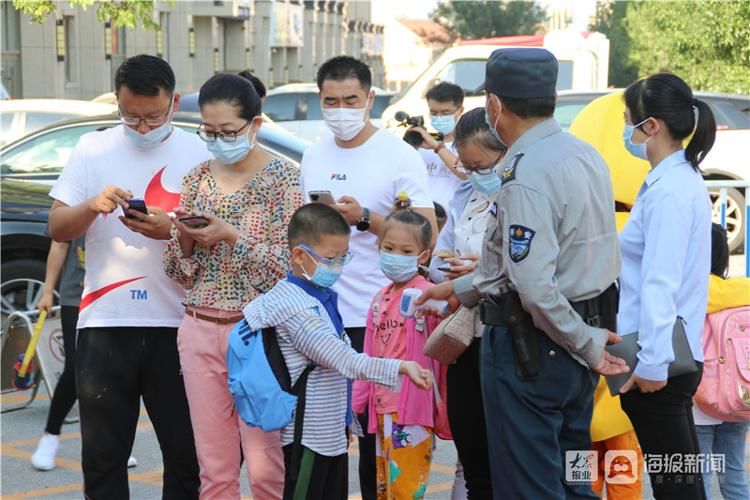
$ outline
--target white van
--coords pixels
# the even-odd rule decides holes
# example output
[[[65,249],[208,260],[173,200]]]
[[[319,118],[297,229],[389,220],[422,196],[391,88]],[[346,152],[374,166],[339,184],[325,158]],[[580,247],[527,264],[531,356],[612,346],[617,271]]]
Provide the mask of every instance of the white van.
[[[384,110],[381,119],[383,127],[401,136],[404,130],[395,119],[396,112],[404,111],[411,116],[422,115],[429,123],[429,112],[425,98],[426,92],[437,83],[445,81],[458,85],[464,90],[466,97],[464,104],[466,111],[484,105],[485,95],[476,95],[475,90],[484,81],[486,60],[495,49],[507,47],[544,47],[555,55],[559,62],[557,90],[572,90],[581,91],[607,89],[609,48],[609,40],[602,33],[583,33],[566,30],[537,35],[526,35],[462,41],[448,49],[409,86]]]

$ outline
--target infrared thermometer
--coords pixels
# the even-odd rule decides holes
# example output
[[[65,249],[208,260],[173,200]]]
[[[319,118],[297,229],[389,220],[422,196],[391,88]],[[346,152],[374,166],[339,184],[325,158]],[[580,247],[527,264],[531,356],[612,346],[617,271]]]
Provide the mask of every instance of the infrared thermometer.
[[[403,317],[410,318],[414,317],[415,313],[422,310],[426,307],[432,308],[444,314],[448,314],[448,302],[442,300],[430,299],[425,303],[419,306],[414,303],[422,294],[422,290],[414,288],[410,288],[403,291],[400,306],[400,313]]]

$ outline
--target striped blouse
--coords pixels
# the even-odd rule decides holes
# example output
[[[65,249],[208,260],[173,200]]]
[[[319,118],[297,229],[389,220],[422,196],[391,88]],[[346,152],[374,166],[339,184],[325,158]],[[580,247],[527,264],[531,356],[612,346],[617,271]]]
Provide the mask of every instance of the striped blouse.
[[[309,295],[301,288],[284,279],[278,283],[268,292],[258,297],[244,308],[244,316],[253,330],[274,326],[278,335],[280,348],[288,368],[293,385],[306,367],[311,362],[317,365],[308,377],[302,444],[316,453],[333,457],[346,453],[348,445],[345,420],[347,405],[347,379],[363,379],[377,383],[391,390],[398,390],[400,385],[399,360],[375,358],[354,351],[346,334],[339,336],[320,301]],[[294,420],[281,431],[281,441],[283,446],[293,443]]]

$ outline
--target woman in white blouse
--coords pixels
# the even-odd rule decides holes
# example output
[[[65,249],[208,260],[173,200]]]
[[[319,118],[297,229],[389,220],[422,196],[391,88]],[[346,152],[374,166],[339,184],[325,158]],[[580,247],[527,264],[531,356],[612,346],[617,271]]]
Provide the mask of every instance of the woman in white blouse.
[[[493,137],[485,120],[483,107],[468,112],[461,117],[455,129],[455,144],[459,157],[457,169],[469,179],[460,184],[450,204],[448,219],[438,238],[435,255],[430,266],[430,277],[437,283],[462,276],[475,270],[481,253],[484,234],[501,183],[497,168],[507,149]],[[492,498],[491,480],[479,374],[479,358],[482,329],[477,312],[475,338],[471,345],[447,370],[448,413],[455,444],[463,470],[469,500]]]
[[[621,405],[632,421],[645,455],[662,460],[678,455],[683,463],[694,462],[700,452],[691,410],[693,397],[701,377],[702,361],[701,333],[706,310],[711,253],[711,203],[698,166],[714,144],[716,126],[713,114],[707,104],[695,98],[687,84],[674,74],[660,73],[636,82],[626,89],[624,96],[626,107],[623,139],[626,149],[633,155],[648,161],[652,168],[646,177],[620,238],[622,257],[618,329],[621,336],[639,332],[638,361],[629,380],[622,388]],[[655,498],[705,498],[699,468],[661,468],[662,473],[650,472]],[[677,317],[682,318],[692,354],[699,367],[697,372],[668,378],[668,366],[673,361],[672,334]],[[683,150],[683,144],[690,136],[690,141]]]

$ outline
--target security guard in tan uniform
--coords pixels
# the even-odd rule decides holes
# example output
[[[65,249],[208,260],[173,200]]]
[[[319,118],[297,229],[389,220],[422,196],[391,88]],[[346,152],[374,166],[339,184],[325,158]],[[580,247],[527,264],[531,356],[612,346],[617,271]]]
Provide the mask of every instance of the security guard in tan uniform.
[[[568,468],[579,473],[566,479],[566,452],[591,449],[589,430],[598,373],[613,374],[627,372],[625,362],[605,352],[605,343],[620,341],[614,333],[617,301],[616,279],[621,266],[615,220],[615,205],[609,170],[593,147],[562,131],[554,116],[558,62],[547,49],[513,48],[494,51],[486,66],[486,118],[491,131],[509,146],[500,174],[503,185],[496,199],[495,219],[488,223],[481,263],[474,274],[434,287],[421,298],[439,298],[479,306],[486,329],[482,341],[481,372],[494,495],[496,499],[596,498],[587,482],[576,482],[586,478],[585,454],[572,454]]]

